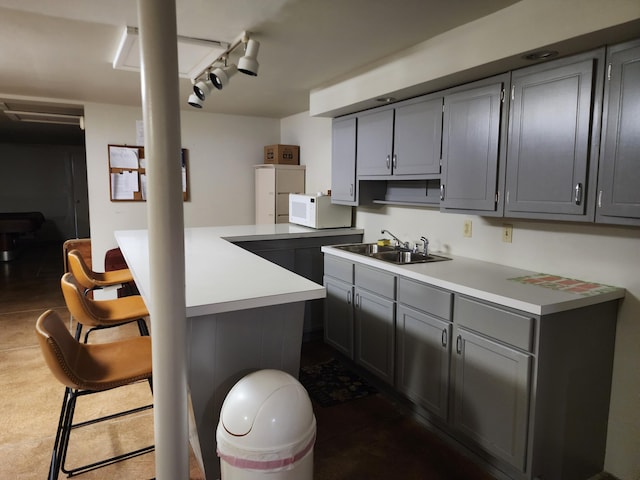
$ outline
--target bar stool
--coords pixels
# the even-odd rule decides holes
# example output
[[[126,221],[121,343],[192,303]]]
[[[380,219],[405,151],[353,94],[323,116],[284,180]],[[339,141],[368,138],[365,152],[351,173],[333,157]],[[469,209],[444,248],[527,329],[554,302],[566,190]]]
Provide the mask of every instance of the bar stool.
[[[67,264],[70,272],[73,274],[77,281],[86,291],[120,284],[124,285],[134,281],[132,275],[128,268],[102,272],[95,272],[86,264],[80,252],[76,249],[67,252]]]
[[[144,380],[152,380],[151,339],[148,337],[134,337],[115,342],[98,344],[83,344],[73,338],[60,318],[54,311],[48,310],[39,317],[36,324],[36,334],[46,363],[56,379],[65,385],[65,393],[61,410],[50,466],[48,480],[57,480],[60,470],[70,476],[85,472],[153,451],[155,446],[149,446],[68,470],[65,465],[71,429],[135,413],[152,407],[152,405],[135,408],[111,415],[74,424],[73,419],[77,398],[83,396],[109,390]]]
[[[86,344],[89,333],[95,330],[114,327],[136,321],[141,335],[148,336],[149,332],[144,317],[150,315],[141,296],[137,295],[108,300],[95,300],[86,296],[82,287],[72,273],[65,273],[61,279],[61,286],[66,305],[70,313],[77,321],[75,337],[79,341],[83,325],[90,327],[85,334],[84,340]]]

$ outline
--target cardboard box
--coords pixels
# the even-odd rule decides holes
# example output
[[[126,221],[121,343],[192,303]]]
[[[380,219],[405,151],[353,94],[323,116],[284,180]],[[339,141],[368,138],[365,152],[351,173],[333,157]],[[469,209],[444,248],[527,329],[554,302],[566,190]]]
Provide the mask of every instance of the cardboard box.
[[[276,164],[299,165],[299,146],[295,145],[284,145],[279,144],[275,145],[269,145],[264,147],[264,164]]]

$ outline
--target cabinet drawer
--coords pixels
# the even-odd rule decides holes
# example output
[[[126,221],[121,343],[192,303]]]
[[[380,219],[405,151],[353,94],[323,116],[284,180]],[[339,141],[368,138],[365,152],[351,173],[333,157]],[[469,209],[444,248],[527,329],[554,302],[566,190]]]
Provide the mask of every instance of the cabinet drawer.
[[[534,318],[517,314],[478,302],[472,299],[456,296],[454,307],[454,322],[459,325],[527,351],[531,352],[533,347],[533,336]]]
[[[355,264],[355,284],[362,288],[391,299],[395,299],[395,283],[396,277],[392,274],[376,269],[365,266],[359,264]]]
[[[453,294],[449,292],[435,288],[425,284],[401,277],[398,278],[398,302],[446,320],[451,320],[451,307]]]
[[[350,284],[353,284],[354,276],[354,265],[352,262],[329,255],[324,255],[324,274],[341,280]]]

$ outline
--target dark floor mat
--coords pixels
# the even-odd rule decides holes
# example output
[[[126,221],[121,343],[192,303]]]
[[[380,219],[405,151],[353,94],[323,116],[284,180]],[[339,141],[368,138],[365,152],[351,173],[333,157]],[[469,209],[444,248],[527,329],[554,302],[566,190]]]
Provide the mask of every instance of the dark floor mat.
[[[370,385],[357,374],[349,370],[346,366],[336,359],[333,358],[327,361],[313,365],[301,367],[299,380],[307,390],[312,399],[321,406],[325,407],[364,397],[368,395],[377,393],[376,388]]]

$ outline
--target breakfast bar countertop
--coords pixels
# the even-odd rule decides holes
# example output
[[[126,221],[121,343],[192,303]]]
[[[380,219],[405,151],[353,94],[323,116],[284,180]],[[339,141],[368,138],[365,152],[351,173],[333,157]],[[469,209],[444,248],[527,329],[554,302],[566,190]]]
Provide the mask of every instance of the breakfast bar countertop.
[[[362,233],[362,230],[348,228],[340,229],[316,230],[292,224],[244,225],[222,227],[197,227],[185,229],[185,271],[187,316],[191,317],[315,299],[326,297],[324,287],[287,270],[235,245],[230,242],[317,237],[356,233]],[[143,298],[148,299],[150,288],[148,230],[122,230],[114,232],[116,239],[132,272],[136,283]]]

